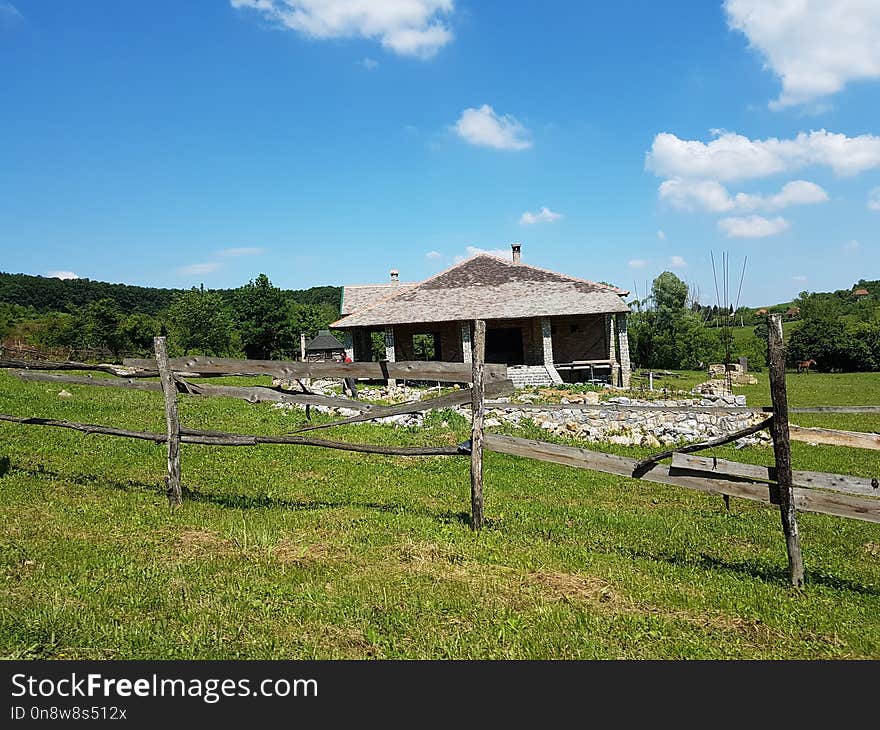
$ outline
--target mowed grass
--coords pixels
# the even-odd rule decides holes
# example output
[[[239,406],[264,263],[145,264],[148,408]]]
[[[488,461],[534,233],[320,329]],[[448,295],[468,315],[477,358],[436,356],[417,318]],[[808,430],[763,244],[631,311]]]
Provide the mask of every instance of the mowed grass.
[[[302,447],[224,448],[184,445],[182,455],[186,502],[178,511],[168,509],[163,488],[165,448],[151,443],[0,422],[0,555],[3,589],[0,593],[0,657],[50,658],[880,658],[880,526],[821,515],[799,515],[808,582],[801,592],[789,588],[778,511],[735,499],[728,514],[721,499],[676,488],[494,454],[485,458],[486,529],[478,535],[468,529],[469,459],[384,457]],[[0,412],[163,431],[160,394],[69,385],[73,398],[58,398],[59,385],[23,382],[0,371]],[[304,414],[239,401],[180,397],[184,425],[249,433],[285,433],[303,422]],[[790,376],[792,405],[833,397],[852,404],[877,403],[880,376],[810,376]],[[324,435],[354,441],[403,444],[457,443],[468,436],[460,422],[452,430],[433,417],[431,427],[413,430],[371,425],[337,428]],[[794,443],[795,468],[880,475],[880,453]],[[823,425],[880,431],[877,417],[820,417]],[[770,464],[769,448],[724,448],[712,454]],[[618,448],[618,453],[645,454],[641,448]],[[749,401],[760,405],[763,384]]]

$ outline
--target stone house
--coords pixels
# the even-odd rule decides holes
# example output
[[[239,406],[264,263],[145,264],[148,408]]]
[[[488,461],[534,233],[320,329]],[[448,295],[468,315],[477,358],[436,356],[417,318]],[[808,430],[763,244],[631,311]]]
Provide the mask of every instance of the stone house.
[[[345,352],[345,346],[327,330],[321,330],[316,337],[305,344],[305,360],[311,362],[337,361],[343,359]]]
[[[384,333],[386,360],[413,360],[413,336],[426,335],[433,339],[435,360],[462,362],[471,361],[471,327],[475,318],[487,321],[486,362],[507,364],[510,378],[518,385],[548,385],[565,382],[602,381],[629,387],[630,363],[626,324],[627,307],[622,298],[629,293],[614,286],[592,282],[521,263],[521,245],[513,243],[511,260],[480,253],[420,283],[400,283],[397,270],[391,270],[391,281],[385,284],[344,286],[341,305],[341,318],[330,326],[344,331],[346,352],[356,361],[372,359],[372,333]]]

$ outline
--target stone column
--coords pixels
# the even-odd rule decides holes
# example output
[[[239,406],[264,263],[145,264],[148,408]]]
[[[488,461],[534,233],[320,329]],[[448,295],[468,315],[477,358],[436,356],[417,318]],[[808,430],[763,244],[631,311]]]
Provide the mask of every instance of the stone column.
[[[627,313],[617,313],[616,318],[618,341],[618,347],[620,355],[620,383],[622,387],[629,388],[631,381],[631,371],[628,340],[627,325]]]
[[[559,374],[554,365],[554,360],[552,338],[552,326],[549,317],[542,317],[541,322],[543,361],[548,374],[553,384],[559,385],[563,382]]]
[[[611,362],[610,379],[610,385],[619,385],[619,366],[617,362],[615,343],[615,320],[613,314],[606,314],[605,319],[607,348],[608,358]]]
[[[343,341],[345,352],[347,357],[351,358],[352,361],[354,361],[355,357],[353,337],[352,332],[346,329],[343,334]]]
[[[461,330],[461,343],[464,363],[472,363],[471,325],[469,321],[460,322]]]
[[[549,317],[542,317],[541,320],[542,344],[543,352],[543,362],[545,366],[552,366],[554,362],[553,356],[552,333],[552,327]]]
[[[394,332],[392,326],[385,329],[385,339],[386,355],[385,359],[389,362],[396,362],[396,352],[394,338]],[[388,383],[391,386],[396,385],[396,380],[389,378]]]

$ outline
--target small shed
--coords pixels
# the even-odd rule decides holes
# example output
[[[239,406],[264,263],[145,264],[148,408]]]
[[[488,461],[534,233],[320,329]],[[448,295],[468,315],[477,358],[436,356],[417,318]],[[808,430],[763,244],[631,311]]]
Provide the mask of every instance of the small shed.
[[[345,355],[345,348],[343,344],[327,330],[321,330],[316,337],[307,343],[305,347],[307,361],[314,362],[337,361],[344,361]]]

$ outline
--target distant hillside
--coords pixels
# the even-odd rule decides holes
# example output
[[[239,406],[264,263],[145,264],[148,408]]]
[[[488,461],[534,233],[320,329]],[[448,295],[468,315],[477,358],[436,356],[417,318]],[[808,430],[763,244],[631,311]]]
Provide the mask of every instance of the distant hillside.
[[[142,313],[154,315],[167,308],[175,296],[186,290],[135,286],[124,284],[115,284],[87,279],[62,279],[0,272],[0,303],[7,303],[35,309],[39,312],[62,311],[80,307],[104,298],[111,298],[125,313]],[[286,290],[285,294],[293,301],[304,304],[329,304],[338,309],[341,296],[341,287],[322,286],[301,290]],[[230,296],[232,290],[217,290],[223,295]]]

